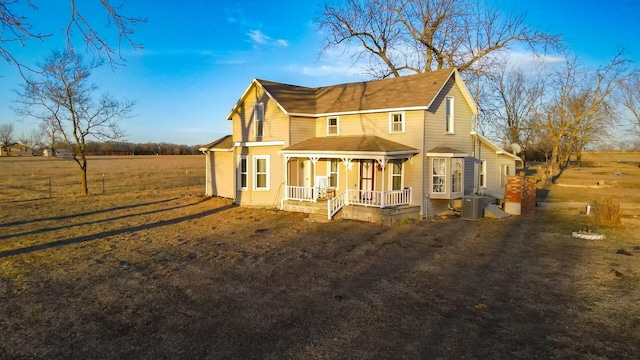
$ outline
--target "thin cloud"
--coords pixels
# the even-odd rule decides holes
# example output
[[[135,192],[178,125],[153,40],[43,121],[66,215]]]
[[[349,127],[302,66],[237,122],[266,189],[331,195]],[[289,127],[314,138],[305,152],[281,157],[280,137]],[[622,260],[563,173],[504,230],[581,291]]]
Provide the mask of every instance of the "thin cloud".
[[[258,29],[254,29],[256,30],[251,30],[246,34],[249,38],[250,42],[254,44],[254,47],[263,46],[284,47],[288,47],[289,44],[287,40],[282,39],[272,40],[272,38],[268,36]]]
[[[264,34],[259,30],[252,30],[246,34],[250,37],[250,39],[253,43],[261,45],[265,45],[269,43],[270,39],[269,37]]]

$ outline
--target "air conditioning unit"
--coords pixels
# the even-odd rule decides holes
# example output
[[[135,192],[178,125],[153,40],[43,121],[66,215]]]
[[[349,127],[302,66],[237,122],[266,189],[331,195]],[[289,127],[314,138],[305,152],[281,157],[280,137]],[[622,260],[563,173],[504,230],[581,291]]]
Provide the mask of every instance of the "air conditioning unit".
[[[477,196],[468,196],[463,198],[462,202],[462,206],[461,219],[468,220],[478,220],[484,217],[484,206],[483,197]]]

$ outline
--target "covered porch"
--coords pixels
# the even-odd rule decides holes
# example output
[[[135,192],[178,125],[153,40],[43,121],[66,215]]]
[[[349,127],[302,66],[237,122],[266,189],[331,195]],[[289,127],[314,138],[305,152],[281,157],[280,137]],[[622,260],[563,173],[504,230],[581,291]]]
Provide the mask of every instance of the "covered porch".
[[[300,204],[306,202],[315,204],[304,207],[306,212],[318,212],[324,215],[326,210],[326,218],[331,219],[346,206],[355,206],[371,208],[387,209],[412,204],[413,194],[412,188],[405,185],[405,168],[412,163],[412,158],[419,150],[375,136],[345,136],[340,137],[314,138],[281,150],[285,163],[285,181],[282,208],[294,211],[303,208]]]

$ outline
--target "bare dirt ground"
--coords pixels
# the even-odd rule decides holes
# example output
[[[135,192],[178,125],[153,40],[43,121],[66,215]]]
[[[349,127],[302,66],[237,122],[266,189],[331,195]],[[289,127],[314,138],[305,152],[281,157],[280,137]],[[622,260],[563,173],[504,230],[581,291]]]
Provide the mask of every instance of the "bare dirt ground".
[[[624,199],[635,199],[640,171],[627,163],[621,177],[637,177],[627,185],[617,185],[625,210],[624,226],[615,228],[592,227],[607,236],[606,240],[588,241],[571,237],[571,231],[590,224],[590,216],[579,213],[594,194],[573,197],[561,186],[540,189],[545,204],[563,203],[567,206],[538,206],[535,216],[466,221],[455,218],[418,222],[391,227],[348,221],[317,223],[305,221],[303,215],[272,210],[236,207],[225,199],[202,197],[202,189],[146,190],[127,193],[0,202],[0,358],[21,359],[136,358],[280,359],[284,358],[343,359],[415,358],[426,359],[640,359],[640,251],[633,250],[640,242],[634,222],[639,214]],[[570,180],[574,170],[569,168],[562,177]],[[615,253],[623,247],[627,255]]]

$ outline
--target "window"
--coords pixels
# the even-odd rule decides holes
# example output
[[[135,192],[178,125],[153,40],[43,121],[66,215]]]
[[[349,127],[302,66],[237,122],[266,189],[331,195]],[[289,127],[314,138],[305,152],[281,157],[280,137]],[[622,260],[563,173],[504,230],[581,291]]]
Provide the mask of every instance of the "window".
[[[480,177],[480,187],[486,188],[486,178],[487,164],[486,160],[481,160]]]
[[[269,181],[270,183],[269,174],[269,155],[264,155],[260,156],[253,156],[254,174],[254,190],[269,190]]]
[[[254,115],[255,133],[255,137],[258,138],[262,137],[264,132],[264,104],[262,103],[256,103],[254,106]]]
[[[246,156],[240,156],[238,162],[238,188],[241,190],[247,190],[247,183],[248,167],[247,160]]]
[[[401,133],[405,132],[404,113],[390,113],[389,118],[389,132],[392,133]]]
[[[446,191],[445,185],[446,177],[446,158],[434,158],[432,161],[432,193],[445,193]]]
[[[451,193],[458,193],[462,192],[462,178],[463,158],[453,158],[451,168]]]
[[[446,114],[445,131],[450,134],[454,133],[454,98],[450,97],[447,97],[445,103],[446,101]]]
[[[339,135],[339,118],[337,117],[328,117],[327,120],[327,135]]]
[[[338,188],[339,174],[339,160],[337,159],[331,159],[328,165],[329,165],[328,173],[329,183],[329,187],[337,189]]]
[[[392,167],[391,178],[392,190],[401,190],[402,188],[402,160],[393,160],[391,163]]]

